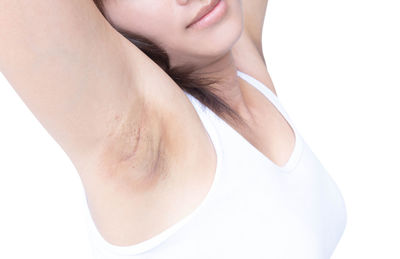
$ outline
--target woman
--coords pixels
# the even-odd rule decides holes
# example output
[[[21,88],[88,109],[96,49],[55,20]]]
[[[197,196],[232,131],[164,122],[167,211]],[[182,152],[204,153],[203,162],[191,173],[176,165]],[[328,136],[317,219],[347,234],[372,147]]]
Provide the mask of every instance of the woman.
[[[90,213],[88,218],[95,258],[330,258],[345,228],[346,212],[341,194],[333,181],[297,131],[278,99],[263,56],[261,37],[267,0],[162,0],[101,1],[55,0],[0,0],[0,69],[33,113],[64,150],[75,166],[82,180]]]

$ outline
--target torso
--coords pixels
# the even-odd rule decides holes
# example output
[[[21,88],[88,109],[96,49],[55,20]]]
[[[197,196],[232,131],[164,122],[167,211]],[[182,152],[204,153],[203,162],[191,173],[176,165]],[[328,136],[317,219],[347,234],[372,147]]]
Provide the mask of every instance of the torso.
[[[169,111],[176,111],[168,121],[167,129],[162,141],[165,148],[164,153],[168,155],[164,162],[166,171],[159,175],[155,176],[157,181],[151,178],[148,182],[157,182],[138,192],[131,190],[129,178],[95,178],[85,181],[85,188],[92,215],[100,232],[107,241],[116,245],[133,245],[150,238],[177,222],[196,208],[202,201],[208,192],[213,182],[216,164],[216,153],[205,129],[191,103],[186,98],[182,91],[182,101],[178,101]],[[260,108],[253,114],[257,120],[257,125],[251,125],[252,133],[237,130],[243,136],[254,146],[278,165],[284,164],[292,151],[295,141],[293,132],[289,125],[271,103],[267,102],[265,98],[250,85],[244,82],[246,98]],[[257,50],[252,42],[244,35],[233,50],[236,66],[239,70],[245,72],[266,85],[276,94],[274,87],[261,54]]]

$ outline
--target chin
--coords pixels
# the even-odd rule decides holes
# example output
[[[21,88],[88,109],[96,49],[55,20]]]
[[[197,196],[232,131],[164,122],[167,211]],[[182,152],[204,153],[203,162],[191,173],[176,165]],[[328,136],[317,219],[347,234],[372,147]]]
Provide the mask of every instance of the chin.
[[[239,39],[243,31],[243,25],[241,22],[233,21],[229,21],[225,26],[221,27],[221,30],[214,34],[210,35],[210,37],[204,38],[208,40],[206,42],[203,38],[202,42],[204,50],[215,56],[223,55],[230,51],[235,44]]]
[[[226,0],[229,5],[229,11],[222,21],[218,24],[205,30],[201,30],[184,35],[179,41],[175,41],[169,45],[174,47],[175,53],[180,53],[180,57],[186,57],[188,61],[202,60],[206,62],[212,60],[214,60],[227,54],[239,39],[243,31],[244,25],[241,7],[238,0],[234,0],[230,1]]]
[[[215,55],[219,53],[224,53],[230,50],[239,39],[243,31],[243,23],[241,19],[229,19],[219,25],[206,33],[203,34],[202,37],[198,37],[193,43],[193,46],[199,46],[197,47],[203,51],[201,52],[210,53],[211,55]]]

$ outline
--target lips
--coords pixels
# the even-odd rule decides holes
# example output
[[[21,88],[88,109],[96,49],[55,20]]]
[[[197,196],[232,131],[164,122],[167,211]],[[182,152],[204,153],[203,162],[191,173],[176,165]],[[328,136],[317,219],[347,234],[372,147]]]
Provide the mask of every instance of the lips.
[[[197,14],[190,24],[187,26],[185,27],[187,28],[194,24],[200,20],[211,11],[215,8],[214,7],[222,0],[213,0],[207,5],[202,7]]]

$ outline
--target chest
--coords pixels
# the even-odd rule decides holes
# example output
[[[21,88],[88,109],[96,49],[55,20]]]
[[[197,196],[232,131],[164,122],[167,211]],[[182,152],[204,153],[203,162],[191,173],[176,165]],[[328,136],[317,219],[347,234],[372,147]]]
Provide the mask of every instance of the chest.
[[[224,164],[224,169],[217,188],[226,189],[221,191],[221,200],[225,200],[235,218],[231,222],[236,221],[238,230],[242,235],[236,239],[237,245],[243,244],[259,248],[258,255],[254,254],[254,258],[330,258],[344,230],[346,222],[346,210],[343,198],[335,182],[304,140],[299,135],[298,155],[294,156],[294,166],[290,171],[280,170],[269,160],[252,150],[247,143],[239,139],[235,144],[230,140],[235,137],[235,133],[225,129],[221,139],[224,152],[224,160],[232,162]],[[244,236],[253,237],[247,240]]]
[[[161,255],[173,258],[230,258],[323,259],[330,258],[343,232],[346,221],[346,213],[342,196],[329,174],[314,155],[307,145],[303,146],[301,158],[296,165],[296,169],[290,172],[283,172],[277,169],[267,161],[260,159],[242,140],[232,141],[235,136],[228,131],[223,130],[223,134],[219,134],[223,154],[222,163],[212,189],[207,198],[195,215],[181,228],[165,242],[153,249],[148,258],[156,258]]]

